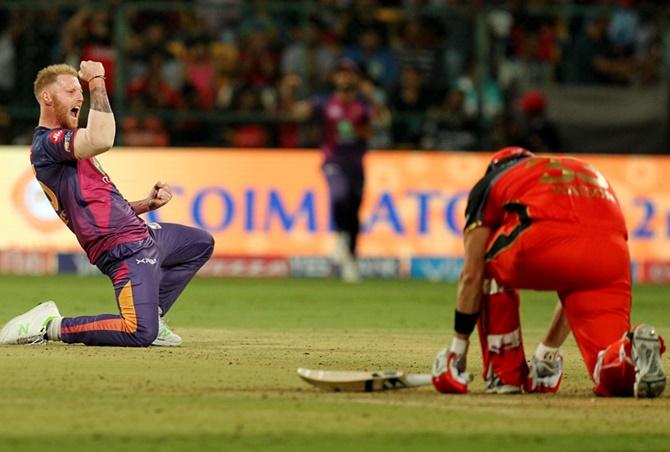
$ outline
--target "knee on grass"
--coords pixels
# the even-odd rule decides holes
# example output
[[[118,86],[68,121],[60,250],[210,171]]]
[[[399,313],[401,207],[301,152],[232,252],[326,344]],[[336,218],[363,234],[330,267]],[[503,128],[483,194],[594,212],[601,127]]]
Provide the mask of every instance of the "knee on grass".
[[[158,334],[158,322],[156,318],[156,321],[148,322],[147,321],[138,323],[136,332],[130,333],[132,344],[133,346],[142,347],[146,347],[152,344],[156,338]]]

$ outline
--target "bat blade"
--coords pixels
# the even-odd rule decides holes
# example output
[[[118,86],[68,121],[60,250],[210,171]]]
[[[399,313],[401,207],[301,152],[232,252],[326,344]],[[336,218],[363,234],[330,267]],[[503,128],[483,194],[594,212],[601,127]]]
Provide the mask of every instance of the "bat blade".
[[[400,371],[378,371],[374,372],[356,371],[340,371],[318,370],[299,368],[297,372],[300,378],[312,385],[325,391],[336,392],[376,392],[402,389],[427,385],[431,385],[431,376],[428,374],[406,374]]]

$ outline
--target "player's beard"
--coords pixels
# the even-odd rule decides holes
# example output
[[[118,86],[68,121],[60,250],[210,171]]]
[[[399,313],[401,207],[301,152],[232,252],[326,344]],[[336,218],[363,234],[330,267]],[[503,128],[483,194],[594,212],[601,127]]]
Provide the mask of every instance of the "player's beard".
[[[78,124],[78,114],[75,118],[71,113],[72,106],[54,99],[54,110],[56,118],[61,127],[70,129],[77,128]]]

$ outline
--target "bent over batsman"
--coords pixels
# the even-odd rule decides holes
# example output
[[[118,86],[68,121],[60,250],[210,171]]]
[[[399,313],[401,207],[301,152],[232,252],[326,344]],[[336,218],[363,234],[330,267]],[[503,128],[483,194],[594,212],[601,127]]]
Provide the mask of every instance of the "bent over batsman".
[[[437,391],[448,393],[467,393],[470,377],[465,368],[469,336],[477,324],[483,355],[483,366],[486,391],[492,393],[558,392],[562,375],[562,357],[558,349],[571,330],[587,369],[595,384],[593,391],[600,396],[621,396],[658,397],[665,389],[666,377],[660,360],[665,344],[651,325],[630,326],[631,278],[626,226],[616,195],[606,179],[595,167],[578,159],[563,157],[538,157],[525,149],[514,147],[503,149],[494,155],[483,178],[472,188],[468,201],[464,234],[465,262],[459,281],[452,346],[439,352],[434,364],[433,381]],[[556,291],[559,301],[550,328],[528,365],[524,355],[517,289]]]

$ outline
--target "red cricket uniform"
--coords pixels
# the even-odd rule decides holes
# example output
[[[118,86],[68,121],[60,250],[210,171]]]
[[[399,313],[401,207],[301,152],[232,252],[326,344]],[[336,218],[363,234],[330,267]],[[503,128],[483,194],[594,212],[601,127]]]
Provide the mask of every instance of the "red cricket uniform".
[[[631,280],[625,222],[615,194],[607,181],[597,169],[580,160],[562,157],[533,157],[513,161],[495,168],[479,181],[471,191],[466,212],[466,230],[485,225],[493,230],[486,252],[486,277],[494,279],[503,289],[484,295],[479,326],[483,350],[485,378],[492,371],[506,384],[522,386],[527,370],[523,350],[519,317],[519,298],[516,289],[552,290],[557,292],[586,366],[597,384],[595,391],[602,395],[626,395],[633,390],[634,372],[632,365],[621,360],[618,353],[608,353],[605,362],[598,363],[598,354],[609,347],[627,347],[630,357],[630,344],[622,342],[622,337],[630,328]]]

